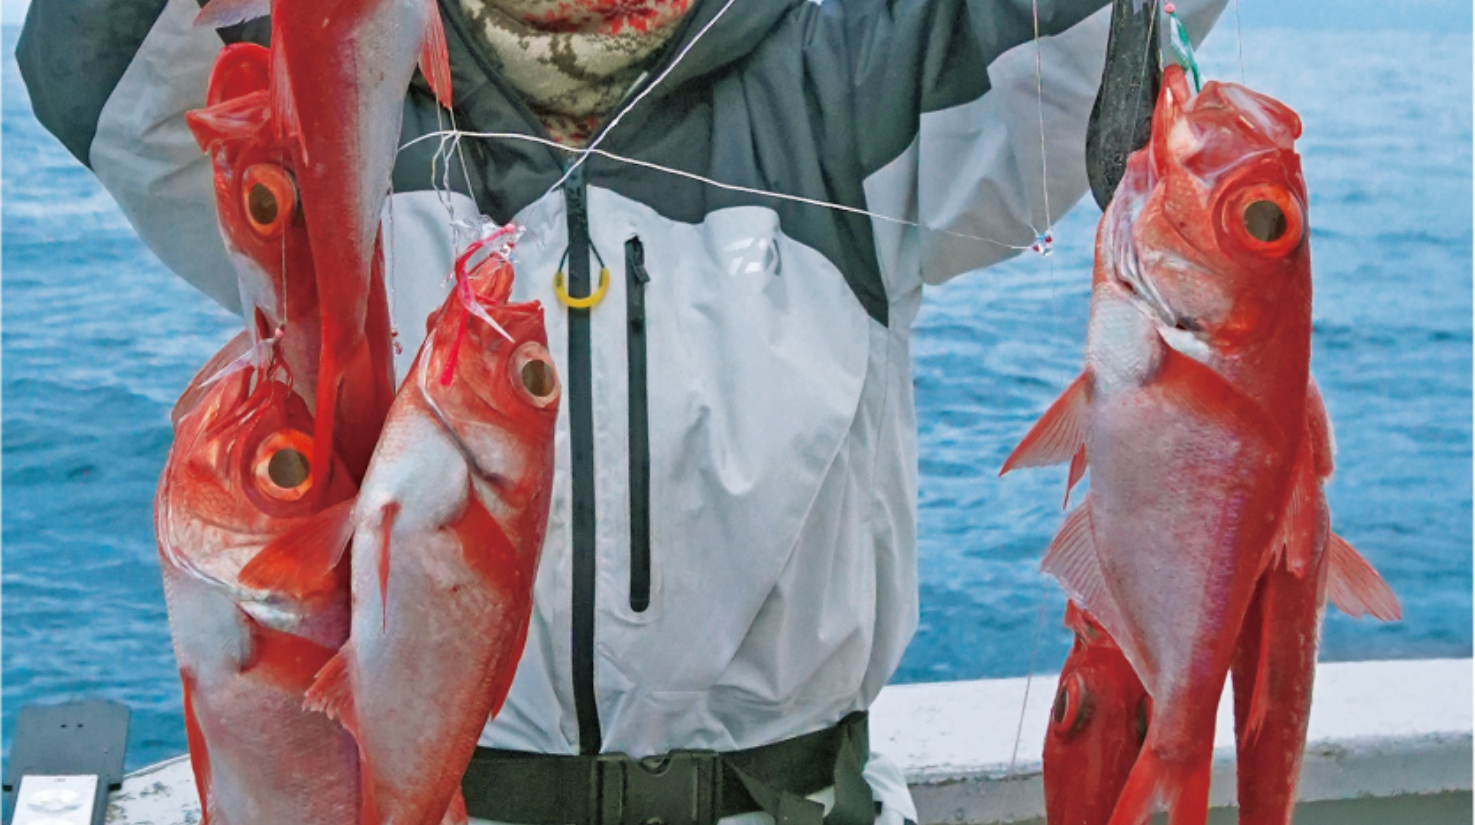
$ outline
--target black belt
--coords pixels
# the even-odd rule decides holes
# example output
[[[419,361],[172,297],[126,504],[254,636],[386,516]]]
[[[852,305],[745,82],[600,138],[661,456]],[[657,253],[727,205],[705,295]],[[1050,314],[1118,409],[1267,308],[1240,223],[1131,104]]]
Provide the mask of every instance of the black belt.
[[[859,710],[827,729],[751,749],[732,752],[681,750],[637,760],[621,754],[562,756],[477,748],[462,782],[468,813],[473,817],[520,825],[711,825],[723,817],[760,810],[770,813],[779,825],[873,825],[876,805],[861,772],[869,753],[866,713]],[[833,784],[836,801],[828,817],[820,804],[804,798]]]

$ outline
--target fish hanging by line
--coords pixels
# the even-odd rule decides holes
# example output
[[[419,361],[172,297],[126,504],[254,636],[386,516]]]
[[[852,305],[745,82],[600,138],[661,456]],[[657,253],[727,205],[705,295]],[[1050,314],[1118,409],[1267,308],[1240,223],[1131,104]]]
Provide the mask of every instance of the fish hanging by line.
[[[1071,461],[1070,485],[1090,466],[1092,485],[1048,549],[1043,566],[1116,642],[1152,698],[1147,737],[1112,814],[1111,825],[1138,825],[1165,803],[1171,825],[1195,825],[1206,820],[1215,713],[1257,583],[1275,560],[1316,543],[1305,518],[1307,487],[1298,482],[1309,380],[1311,289],[1305,186],[1293,147],[1301,122],[1285,105],[1236,84],[1210,83],[1194,98],[1181,67],[1166,69],[1147,148],[1133,155],[1098,232],[1085,369],[1023,439],[1001,471]],[[1348,548],[1328,574],[1369,604],[1381,599],[1369,589],[1386,589],[1367,565]]]
[[[1105,825],[1146,736],[1150,700],[1140,680],[1105,629],[1073,602],[1067,602],[1064,624],[1073,631],[1074,641],[1061,672],[1043,751],[1043,777],[1047,824],[1052,825]]]
[[[320,358],[315,395],[316,442],[337,444],[356,472],[371,453],[394,393],[389,317],[375,311],[371,294],[384,275],[380,216],[388,194],[401,124],[404,98],[418,64],[442,106],[451,106],[451,80],[444,33],[436,0],[213,0],[201,10],[196,24],[223,27],[271,13],[272,25],[268,92],[275,129],[297,148],[296,185],[314,258],[317,295],[322,308]]]
[[[250,334],[242,332],[204,366],[174,410],[175,436],[156,494],[155,521],[171,634],[182,681],[187,743],[207,825],[341,825],[359,818],[358,755],[354,741],[337,722],[302,707],[313,678],[348,636],[350,616],[349,579],[343,557],[355,487],[342,462],[313,448],[311,415],[295,390],[281,350],[270,350],[265,364],[219,374],[252,348]],[[320,495],[312,495],[316,476],[328,486]],[[328,464],[326,473],[310,473],[315,460]]]
[[[308,704],[343,722],[358,740],[365,825],[431,825],[460,800],[460,781],[484,725],[505,699],[521,655],[531,614],[532,585],[548,519],[554,467],[554,429],[561,390],[547,346],[541,305],[508,302],[514,270],[505,253],[492,248],[506,237],[494,237],[475,244],[457,260],[457,286],[428,323],[429,333],[391,410],[354,513],[352,627],[349,640],[309,691]]]

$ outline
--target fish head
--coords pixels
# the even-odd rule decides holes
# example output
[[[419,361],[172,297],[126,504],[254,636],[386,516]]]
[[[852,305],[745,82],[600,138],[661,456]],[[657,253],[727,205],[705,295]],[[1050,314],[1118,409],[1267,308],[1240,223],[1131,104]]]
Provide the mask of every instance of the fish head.
[[[1152,319],[1165,342],[1212,366],[1255,356],[1269,347],[1294,361],[1288,346],[1309,350],[1311,283],[1310,279],[1306,188],[1294,142],[1302,130],[1299,118],[1286,105],[1237,84],[1211,81],[1194,96],[1180,67],[1170,66],[1165,72],[1149,145],[1129,158],[1127,174],[1101,225],[1096,285],[1116,289]]]
[[[1044,775],[1047,821],[1053,825],[1106,825],[1146,737],[1150,698],[1121,651],[1100,624],[1072,602],[1067,604],[1066,625],[1074,631],[1074,644],[1062,670],[1044,745]]]
[[[269,90],[269,50],[255,44],[246,43],[227,46],[216,60],[209,82],[206,108],[187,113],[186,120],[199,146],[211,155],[217,212],[223,236],[239,277],[244,307],[262,310],[273,329],[291,321],[296,325],[316,322],[317,299],[313,265],[296,179],[299,151],[294,143],[283,139],[274,125]],[[316,330],[304,338],[317,338]]]
[[[352,497],[357,489],[339,459],[331,454],[326,496],[313,495],[312,462],[322,459],[312,441],[313,419],[303,398],[292,389],[292,380],[279,350],[272,349],[264,364],[241,367],[242,358],[197,376],[185,394],[189,407],[176,411],[176,439],[167,461],[159,492],[158,529],[161,547],[171,562],[221,583],[237,585],[241,569],[268,543],[316,512]]]
[[[427,338],[415,370],[423,394],[471,461],[474,474],[489,482],[511,511],[537,511],[526,506],[536,496],[547,495],[551,465],[544,453],[551,448],[562,387],[549,350],[541,305],[537,302],[509,302],[514,268],[502,251],[485,256],[475,267],[465,267],[470,251],[458,263],[457,285],[441,308],[429,318]]]

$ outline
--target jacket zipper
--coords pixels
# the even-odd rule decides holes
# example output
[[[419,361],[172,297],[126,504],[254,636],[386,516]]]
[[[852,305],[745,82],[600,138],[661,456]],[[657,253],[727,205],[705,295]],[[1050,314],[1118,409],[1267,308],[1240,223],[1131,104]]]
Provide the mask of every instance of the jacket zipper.
[[[592,755],[601,752],[602,738],[594,692],[595,556],[595,491],[592,392],[590,309],[569,308],[568,313],[568,388],[571,455],[572,537],[572,675],[581,754]],[[570,174],[564,185],[568,225],[568,292],[571,297],[586,297],[591,293],[590,246],[585,169],[582,165]]]
[[[646,337],[644,287],[650,280],[644,264],[644,247],[638,236],[626,241],[628,395],[629,419],[630,575],[629,603],[633,612],[642,613],[649,607],[651,580],[650,538],[650,474]]]

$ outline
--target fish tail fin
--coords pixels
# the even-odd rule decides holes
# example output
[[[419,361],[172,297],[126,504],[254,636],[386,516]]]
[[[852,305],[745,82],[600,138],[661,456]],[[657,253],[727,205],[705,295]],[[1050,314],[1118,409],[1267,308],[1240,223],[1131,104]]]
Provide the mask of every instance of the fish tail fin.
[[[1327,544],[1328,559],[1327,592],[1329,598],[1340,610],[1352,617],[1371,615],[1382,621],[1396,621],[1401,619],[1401,606],[1390,588],[1368,561],[1364,558],[1345,540],[1333,533]]]
[[[1160,804],[1168,809],[1168,825],[1206,825],[1211,759],[1205,758],[1190,764],[1168,763],[1149,745],[1142,752],[1131,772],[1113,811],[1109,825],[1145,825]]]
[[[451,80],[445,31],[438,7],[434,0],[425,0],[427,18],[419,60],[420,70],[428,82],[440,106],[450,110],[452,103]]]
[[[1089,402],[1089,373],[1083,372],[1068,386],[1039,419],[1007,458],[999,472],[1001,476],[1017,468],[1049,466],[1072,460],[1084,445],[1085,427],[1085,415]]]

